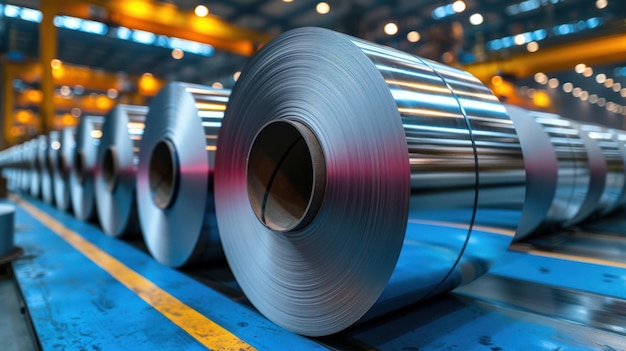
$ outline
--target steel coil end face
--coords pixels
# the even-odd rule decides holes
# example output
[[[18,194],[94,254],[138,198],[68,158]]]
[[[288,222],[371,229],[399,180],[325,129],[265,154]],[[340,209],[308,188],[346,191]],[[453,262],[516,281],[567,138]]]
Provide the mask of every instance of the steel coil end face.
[[[301,334],[314,336],[330,334],[344,329],[361,318],[377,300],[394,269],[405,234],[410,192],[408,154],[404,131],[394,99],[376,67],[348,37],[324,29],[305,28],[287,32],[265,46],[243,71],[231,96],[217,144],[215,183],[216,212],[224,251],[237,281],[255,307],[275,323]]]
[[[98,149],[102,135],[102,126],[105,119],[101,116],[88,115],[82,117],[76,129],[76,147],[73,154],[69,156],[73,161],[73,166],[70,173],[71,197],[71,201],[74,214],[78,219],[85,220],[95,219],[96,215],[95,208],[94,180],[96,161]]]
[[[137,176],[137,195],[139,220],[147,247],[153,257],[162,264],[174,267],[180,267],[190,262],[217,257],[222,253],[214,217],[214,203],[212,190],[213,178],[213,162],[218,131],[230,91],[176,82],[172,82],[163,87],[151,102],[139,154]]]
[[[102,129],[102,135],[98,149],[94,180],[94,184],[98,218],[104,232],[109,236],[118,237],[138,231],[135,194],[137,145],[142,137],[146,115],[148,111],[147,106],[117,105],[107,114]]]

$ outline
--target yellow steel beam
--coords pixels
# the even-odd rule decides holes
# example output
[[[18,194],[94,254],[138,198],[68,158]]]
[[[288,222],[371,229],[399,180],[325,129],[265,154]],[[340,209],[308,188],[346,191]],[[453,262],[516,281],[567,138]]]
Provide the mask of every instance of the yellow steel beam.
[[[13,73],[8,65],[4,64],[3,66],[2,79],[3,103],[2,116],[4,123],[3,127],[4,131],[3,136],[4,140],[2,144],[3,148],[14,143],[13,137],[11,133],[11,129],[13,125],[14,94],[12,82],[13,82]]]
[[[591,39],[582,40],[541,49],[534,53],[527,53],[516,55],[504,60],[478,63],[468,65],[463,68],[474,75],[483,82],[488,82],[495,74],[507,74],[520,78],[530,76],[537,72],[554,72],[567,69],[572,69],[576,64],[581,63],[588,65],[601,65],[622,62],[626,61],[626,33],[619,33]]]
[[[140,89],[143,76],[135,75],[124,76],[114,73],[99,70],[95,70],[88,67],[62,63],[59,67],[52,70],[53,81],[55,86],[61,86],[66,85],[70,87],[81,85],[87,90],[104,91],[113,88],[121,92],[127,91],[129,86],[138,90],[146,96],[151,96],[165,83],[152,75],[150,79],[157,88],[152,90]],[[42,64],[34,62],[28,62],[20,63],[8,62],[4,65],[12,72],[13,77],[21,80],[27,83],[33,84],[41,81],[43,72]]]
[[[98,13],[97,19],[103,19],[125,27],[152,32],[157,34],[210,44],[216,49],[247,56],[252,56],[259,47],[272,39],[269,35],[238,27],[215,16],[197,17],[194,13],[181,11],[174,4],[149,0],[106,1],[100,0],[60,0],[60,13],[82,18],[91,19],[95,18],[94,13]]]
[[[39,26],[39,58],[42,69],[40,86],[43,92],[43,97],[40,108],[40,114],[42,117],[43,132],[47,132],[54,123],[54,81],[51,63],[57,56],[57,29],[53,22],[55,15],[56,17],[58,7],[57,0],[47,0],[40,3],[40,9],[43,15],[42,20]]]

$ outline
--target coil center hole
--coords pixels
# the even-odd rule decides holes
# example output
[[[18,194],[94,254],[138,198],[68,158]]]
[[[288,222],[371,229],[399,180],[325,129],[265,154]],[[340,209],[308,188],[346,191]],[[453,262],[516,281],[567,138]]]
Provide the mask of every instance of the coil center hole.
[[[287,232],[297,230],[306,226],[317,214],[325,193],[326,172],[324,157],[318,139],[308,126],[300,122],[286,119],[269,122],[260,130],[252,144],[248,157],[247,170],[247,189],[250,203],[258,219],[266,226],[274,231]]]
[[[157,207],[164,209],[170,206],[174,200],[176,192],[177,183],[179,178],[179,170],[176,150],[173,144],[168,140],[165,139],[158,142],[153,149],[149,163],[149,185],[153,201]]]
[[[86,164],[84,151],[80,150],[81,151],[76,151],[74,155],[74,169],[76,174],[76,178],[77,180],[80,184],[84,184],[84,182],[86,177],[85,162]]]
[[[119,162],[117,153],[116,149],[112,145],[105,150],[103,157],[102,164],[102,176],[107,188],[112,193],[117,184],[119,176]]]

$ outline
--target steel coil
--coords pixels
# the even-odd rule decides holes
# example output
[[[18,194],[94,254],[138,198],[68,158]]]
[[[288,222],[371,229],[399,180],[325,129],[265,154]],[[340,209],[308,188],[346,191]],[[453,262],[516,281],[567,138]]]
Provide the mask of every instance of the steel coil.
[[[73,166],[75,143],[75,127],[67,127],[60,130],[60,147],[56,156],[53,175],[54,193],[56,207],[64,211],[71,211],[71,196],[70,173]]]
[[[5,204],[0,204],[0,258],[9,254],[13,251],[14,247],[14,217],[15,207],[12,205],[4,203]]]
[[[41,147],[41,141],[38,137],[31,140],[31,146],[29,158],[30,183],[29,194],[34,197],[37,198],[41,196],[41,171],[38,159],[39,155],[39,151]]]
[[[87,115],[82,117],[76,129],[76,146],[73,157],[73,167],[70,174],[71,194],[71,201],[75,216],[79,219],[84,220],[92,220],[96,219],[94,184],[94,176],[97,158],[98,147],[102,136],[102,126],[104,122],[104,118],[100,116]]]
[[[579,127],[582,133],[586,133],[588,137],[594,141],[601,151],[601,154],[596,157],[603,161],[604,171],[604,187],[596,204],[593,215],[598,216],[604,216],[616,209],[619,206],[626,179],[626,174],[625,161],[623,157],[623,145],[620,145],[614,133],[607,128],[596,125],[583,124]]]
[[[118,237],[126,233],[139,233],[139,227],[136,208],[135,185],[135,179],[138,160],[139,144],[143,135],[146,115],[148,111],[147,106],[117,105],[106,115],[102,130],[102,135],[98,149],[97,162],[94,181],[97,212],[100,224],[107,235]]]
[[[44,201],[50,204],[54,204],[55,198],[54,192],[55,190],[53,177],[56,167],[58,164],[57,159],[60,148],[60,131],[50,131],[48,134],[46,147],[43,151],[44,155],[45,170],[42,179],[42,193]]]
[[[213,184],[214,160],[218,133],[230,91],[176,82],[164,86],[151,102],[139,155],[139,165],[137,173],[137,191],[139,216],[142,230],[147,247],[156,260],[168,266],[179,267],[190,262],[221,256],[221,250],[214,211]]]
[[[525,191],[525,174],[522,152],[515,129],[503,106],[477,79],[462,71],[320,28],[302,28],[285,33],[262,48],[243,71],[231,95],[217,146],[215,182],[216,209],[222,244],[233,274],[253,305],[276,324],[305,335],[324,335],[340,331],[361,319],[371,317],[462,285],[482,275],[509,245],[521,216]]]

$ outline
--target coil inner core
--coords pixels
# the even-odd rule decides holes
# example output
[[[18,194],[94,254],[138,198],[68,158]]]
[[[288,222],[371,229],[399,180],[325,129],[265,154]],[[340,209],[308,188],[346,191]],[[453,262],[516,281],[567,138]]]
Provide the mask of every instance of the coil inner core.
[[[168,208],[173,202],[175,197],[177,184],[179,177],[179,170],[176,150],[173,144],[168,140],[164,139],[156,143],[155,147],[153,148],[149,163],[149,185],[153,201],[156,206],[162,209]]]
[[[85,165],[86,161],[84,152],[81,150],[76,152],[74,155],[74,166],[76,177],[76,178],[80,184],[84,184],[84,183],[86,176],[85,171],[86,173]]]
[[[112,146],[105,150],[103,155],[102,166],[102,176],[107,188],[112,193],[117,184],[119,176],[119,162],[117,152],[115,148]]]
[[[317,137],[308,126],[298,121],[287,119],[281,119],[270,122],[263,127],[256,136],[250,149],[247,166],[247,190],[251,206],[257,217],[266,227],[279,232],[290,232],[304,228],[317,214],[325,194],[326,172],[324,156]]]

